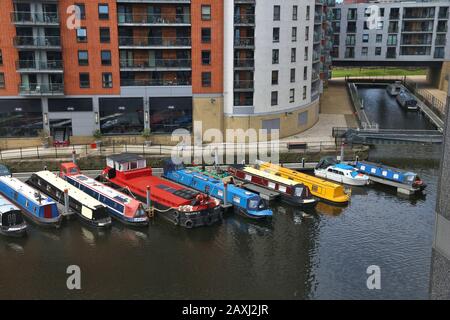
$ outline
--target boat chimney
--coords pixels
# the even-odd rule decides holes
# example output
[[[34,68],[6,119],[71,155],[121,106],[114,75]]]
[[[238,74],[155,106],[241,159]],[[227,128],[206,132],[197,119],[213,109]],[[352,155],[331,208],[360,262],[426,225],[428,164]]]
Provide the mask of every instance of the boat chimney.
[[[151,207],[151,190],[150,186],[147,186],[146,189],[147,190],[146,197],[147,208],[150,209]]]
[[[340,157],[339,161],[342,162],[344,162],[344,152],[345,144],[343,141],[341,145]]]
[[[73,150],[72,155],[72,161],[75,165],[76,163],[76,152],[77,151]]]
[[[64,192],[64,210],[66,215],[69,215],[69,200],[68,189],[65,189]]]

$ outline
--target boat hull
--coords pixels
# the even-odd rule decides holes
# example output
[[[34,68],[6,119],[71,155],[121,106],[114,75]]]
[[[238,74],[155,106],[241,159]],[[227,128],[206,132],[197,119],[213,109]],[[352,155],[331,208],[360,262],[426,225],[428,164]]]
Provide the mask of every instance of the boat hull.
[[[18,238],[26,236],[27,232],[27,226],[25,222],[17,226],[9,227],[0,226],[0,235],[7,237],[16,238]]]
[[[141,218],[135,219],[137,218],[128,218],[120,214],[119,214],[108,208],[108,213],[110,214],[111,218],[115,220],[128,226],[143,227],[145,227],[149,225],[149,220],[148,218],[144,220],[140,220]]]
[[[341,183],[352,186],[364,186],[368,184],[368,179],[351,179],[345,176],[338,179],[333,177],[329,175],[325,172],[321,170],[315,170],[315,175],[322,178],[336,182]]]

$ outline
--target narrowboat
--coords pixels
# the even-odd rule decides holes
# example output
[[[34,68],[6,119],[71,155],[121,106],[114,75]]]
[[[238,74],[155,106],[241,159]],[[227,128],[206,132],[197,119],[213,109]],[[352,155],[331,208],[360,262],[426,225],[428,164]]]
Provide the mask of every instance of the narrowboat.
[[[106,206],[111,217],[123,223],[134,226],[147,226],[149,222],[149,219],[141,202],[104,184],[82,174],[81,173],[77,165],[73,163],[63,163],[60,168],[60,177],[64,179],[73,186],[79,189],[100,202]]]
[[[229,166],[228,172],[233,176],[241,181],[248,182],[265,188],[271,190],[277,191],[281,196],[281,200],[292,205],[304,208],[312,208],[316,206],[317,200],[312,195],[308,187],[301,183],[296,182],[255,168],[243,165]]]
[[[339,163],[331,158],[323,158],[314,169],[315,176],[319,177],[345,184],[353,186],[364,186],[369,184],[369,177],[361,172],[356,168],[350,165],[343,163]]]
[[[386,90],[390,96],[397,96],[402,90],[402,86],[400,81],[395,81],[397,82],[388,85],[386,89]]]
[[[286,168],[270,163],[258,161],[258,165],[260,170],[285,178],[289,179],[295,182],[301,183],[308,187],[313,195],[321,200],[340,205],[344,205],[349,202],[350,196],[345,191],[343,186],[329,181]]]
[[[57,204],[54,200],[19,180],[15,178],[7,176],[0,176],[0,192],[12,202],[19,207],[26,218],[35,223],[41,226],[48,227],[59,227],[63,218],[58,209]]]
[[[50,171],[42,171],[33,174],[27,181],[28,184],[48,195],[60,203],[64,204],[65,193],[67,190],[68,196],[68,205],[75,213],[82,223],[99,228],[107,228],[111,226],[111,219],[105,206],[97,200],[70,184]]]
[[[124,153],[119,155],[114,155],[107,158],[107,165],[98,179],[108,181],[115,188],[127,190],[131,195],[135,196],[138,200],[146,202],[148,193],[154,210],[164,219],[177,225],[190,229],[196,227],[211,225],[222,220],[222,210],[219,200],[211,197],[206,194],[198,192],[167,180],[153,175],[152,169],[146,165],[146,159],[140,156],[133,154]]]
[[[400,106],[405,109],[408,110],[418,110],[418,103],[414,96],[410,94],[410,93],[406,91],[403,91],[398,94],[396,99]]]
[[[226,196],[226,202],[233,205],[234,212],[248,218],[255,219],[263,219],[272,217],[273,213],[267,206],[267,203],[256,194],[252,192],[243,189],[233,184],[226,184],[221,180],[206,173],[204,173],[197,169],[188,169],[181,165],[176,165],[170,162],[165,164],[164,173],[164,177],[176,182],[198,190],[218,199],[223,203]]]
[[[26,234],[27,226],[26,222],[24,220],[20,209],[4,197],[0,195],[0,234],[5,236],[16,237],[21,237]]]
[[[426,187],[426,185],[415,172],[410,172],[387,166],[379,164],[369,162],[365,161],[358,161],[355,165],[358,170],[370,176],[386,180],[392,181],[399,184],[404,185],[416,192],[423,191]]]

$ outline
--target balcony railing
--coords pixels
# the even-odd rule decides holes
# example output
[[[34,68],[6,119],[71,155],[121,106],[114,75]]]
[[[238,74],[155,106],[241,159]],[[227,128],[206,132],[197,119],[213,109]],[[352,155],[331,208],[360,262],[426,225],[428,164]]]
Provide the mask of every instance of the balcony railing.
[[[17,61],[16,62],[16,69],[19,70],[63,70],[63,62],[59,60],[51,61],[40,61],[36,62],[35,60],[19,60]]]
[[[234,88],[237,89],[253,89],[254,87],[254,81],[252,80],[235,80],[234,83]]]
[[[12,22],[16,23],[25,24],[34,24],[38,23],[43,24],[59,24],[59,17],[57,12],[47,12],[35,13],[27,12],[17,11],[11,13],[11,18]]]
[[[121,59],[120,62],[120,67],[123,68],[181,68],[191,68],[191,59],[157,59],[151,60],[147,59],[145,60],[133,59],[135,60],[127,59]]]
[[[253,68],[254,66],[254,60],[252,59],[236,59],[238,60],[234,60],[234,67],[237,68]]]
[[[121,86],[190,86],[191,84],[191,80],[187,79],[133,79],[121,79]]]
[[[236,38],[234,39],[234,43],[235,47],[253,47],[254,45],[254,38],[249,38],[251,37],[242,38],[242,37],[240,38]]]
[[[19,91],[21,95],[60,95],[64,94],[64,84],[60,83],[38,84],[40,83],[32,83],[30,84],[20,84],[19,87]]]
[[[181,24],[190,24],[191,22],[190,18],[190,14],[182,14],[166,15],[144,14],[138,14],[118,13],[118,20],[119,24],[156,24],[160,25]]]
[[[61,45],[61,40],[59,36],[42,36],[38,37],[28,36],[17,36],[15,37],[14,38],[14,45],[20,47],[24,46],[25,47],[60,47]]]
[[[251,14],[242,14],[240,15],[235,15],[234,19],[234,23],[237,24],[254,24],[255,22],[255,15]]]
[[[180,47],[178,46],[191,47],[191,38],[187,37],[166,38],[160,37],[133,37],[119,36],[119,45],[121,46],[156,47]]]

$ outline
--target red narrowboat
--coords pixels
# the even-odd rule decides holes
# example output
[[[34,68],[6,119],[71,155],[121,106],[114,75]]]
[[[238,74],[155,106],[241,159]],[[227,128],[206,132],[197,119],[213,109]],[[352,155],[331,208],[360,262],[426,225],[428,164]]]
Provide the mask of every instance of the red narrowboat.
[[[139,201],[147,202],[147,187],[150,187],[150,199],[158,215],[174,224],[189,228],[211,225],[218,221],[222,220],[222,209],[220,205],[220,201],[207,195],[187,188],[159,177],[153,175],[152,169],[146,165],[146,159],[138,155],[126,153],[107,157],[107,167],[104,169],[100,178],[110,182],[113,187],[128,191],[131,195],[135,196]]]

